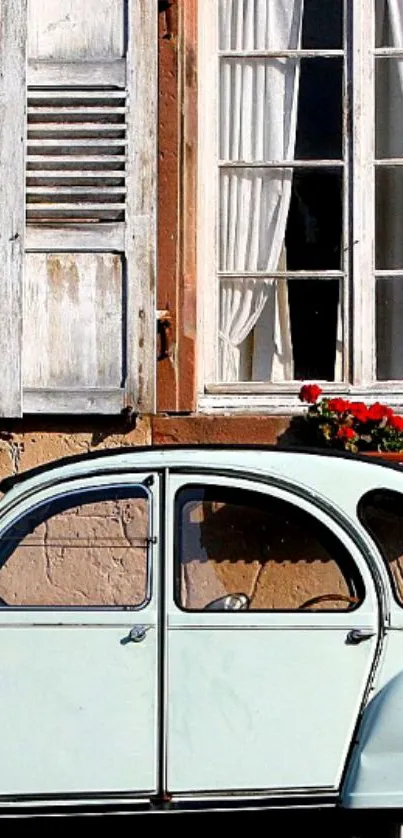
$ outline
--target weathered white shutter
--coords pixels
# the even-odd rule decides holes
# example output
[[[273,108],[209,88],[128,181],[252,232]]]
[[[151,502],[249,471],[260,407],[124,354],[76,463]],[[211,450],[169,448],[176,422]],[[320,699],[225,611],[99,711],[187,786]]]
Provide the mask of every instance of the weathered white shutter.
[[[156,164],[156,0],[1,0],[13,29],[16,8],[27,31],[27,97],[25,183],[26,215],[24,276],[22,281],[18,257],[13,265],[14,309],[21,308],[21,281],[23,286],[22,339],[18,330],[18,313],[10,312],[10,327],[13,337],[13,356],[22,358],[21,395],[17,379],[12,381],[12,392],[2,404],[3,415],[15,415],[19,412],[85,412],[116,413],[126,406],[143,411],[153,409],[154,379],[155,174]],[[8,140],[2,136],[2,146],[10,153],[11,184],[20,215],[21,167],[19,148],[16,167]],[[23,62],[20,42],[9,59],[12,74],[14,62],[21,66],[18,78],[18,114],[22,109]],[[6,206],[1,211],[14,251],[22,247],[11,230]],[[11,321],[16,318],[16,333]]]

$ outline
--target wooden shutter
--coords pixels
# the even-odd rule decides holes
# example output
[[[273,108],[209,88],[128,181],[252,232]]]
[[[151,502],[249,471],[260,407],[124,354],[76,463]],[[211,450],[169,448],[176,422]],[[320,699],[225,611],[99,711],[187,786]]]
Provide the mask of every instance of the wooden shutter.
[[[25,178],[26,217],[22,323],[20,345],[22,388],[20,412],[77,412],[116,413],[128,405],[139,411],[154,410],[154,304],[156,121],[156,0],[26,0],[0,1],[7,6],[20,6],[26,19],[27,71],[27,100]],[[15,293],[15,307],[21,307],[19,288]],[[17,397],[14,393],[12,413],[16,415]],[[21,193],[19,162],[18,187]]]

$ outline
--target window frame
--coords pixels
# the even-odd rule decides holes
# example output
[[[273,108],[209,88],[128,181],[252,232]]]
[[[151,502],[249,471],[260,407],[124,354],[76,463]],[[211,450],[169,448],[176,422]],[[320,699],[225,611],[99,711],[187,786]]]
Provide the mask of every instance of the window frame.
[[[359,398],[386,399],[395,407],[403,406],[403,380],[376,380],[375,291],[376,282],[384,276],[403,275],[403,270],[375,270],[375,177],[377,161],[375,157],[375,56],[403,56],[403,48],[375,48],[375,0],[368,9],[368,0],[344,0],[344,168],[345,172],[343,249],[345,261],[337,275],[344,276],[343,307],[343,380],[339,382],[320,382],[325,394],[344,394]],[[215,368],[217,354],[218,316],[218,257],[217,228],[218,192],[217,179],[211,176],[212,169],[218,169],[218,32],[215,0],[199,0],[199,75],[198,258],[199,327],[202,338],[199,365],[198,405],[201,412],[229,410],[236,412],[300,413],[303,409],[298,400],[300,381],[279,383],[253,382],[218,383]],[[309,275],[329,276],[336,273],[331,271],[309,271]],[[301,56],[324,52],[315,50],[298,50]],[[294,277],[305,272],[280,272]],[[382,158],[382,166],[387,165],[389,158]]]

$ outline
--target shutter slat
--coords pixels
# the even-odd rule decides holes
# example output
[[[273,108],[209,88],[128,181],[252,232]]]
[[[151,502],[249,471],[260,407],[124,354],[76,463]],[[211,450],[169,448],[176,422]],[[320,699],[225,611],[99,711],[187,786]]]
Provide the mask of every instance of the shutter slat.
[[[98,155],[79,156],[67,155],[27,155],[27,163],[42,163],[45,167],[48,163],[63,164],[70,166],[76,163],[78,167],[83,164],[100,163],[110,166],[114,165],[116,163],[125,163],[126,159],[125,155],[104,156]]]
[[[124,133],[126,130],[126,124],[117,123],[109,124],[101,122],[96,122],[63,124],[48,122],[30,124],[28,131],[28,138],[37,139],[41,138],[46,139],[52,139],[53,135],[66,136],[77,134],[85,137],[88,133],[89,136],[96,136],[104,134],[109,134]]]
[[[54,169],[45,170],[35,169],[35,171],[27,170],[27,185],[52,185],[52,183],[64,185],[66,181],[74,185],[79,185],[83,183],[90,185],[97,185],[101,182],[111,185],[119,183],[126,178],[126,171],[101,170],[93,171],[92,170],[76,172],[68,170],[52,170]]]
[[[124,214],[125,204],[103,202],[98,204],[58,203],[43,204],[31,203],[27,204],[27,217],[28,221],[46,221],[51,222],[58,219],[68,222],[73,222],[77,221],[93,223],[104,220],[121,220]]]
[[[28,148],[37,149],[42,149],[44,154],[46,149],[59,149],[64,154],[68,154],[70,148],[96,149],[99,148],[108,151],[111,149],[111,153],[115,153],[115,149],[126,145],[125,139],[117,139],[87,138],[83,139],[69,138],[68,143],[63,142],[65,138],[55,138],[53,139],[28,139]]]
[[[117,187],[108,187],[107,189],[87,186],[71,186],[68,188],[62,186],[34,187],[31,186],[26,189],[27,196],[32,195],[41,196],[39,195],[61,196],[59,195],[74,196],[80,195],[83,196],[89,196],[98,195],[102,196],[107,194],[109,195],[124,194],[126,190],[125,186]]]
[[[70,88],[58,89],[36,89],[30,88],[30,97],[31,101],[44,101],[47,103],[51,101],[57,102],[61,100],[95,100],[99,101],[106,100],[121,100],[125,98],[125,94],[123,90],[86,90]]]

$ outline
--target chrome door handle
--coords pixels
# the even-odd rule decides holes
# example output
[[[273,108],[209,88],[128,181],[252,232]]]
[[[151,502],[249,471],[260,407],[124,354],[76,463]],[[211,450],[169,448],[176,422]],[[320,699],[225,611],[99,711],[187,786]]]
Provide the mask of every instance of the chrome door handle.
[[[153,627],[149,625],[137,625],[131,628],[127,636],[120,641],[121,645],[125,645],[131,642],[138,643],[142,642],[146,637],[147,632]]]
[[[362,642],[370,639],[375,636],[375,632],[370,629],[354,629],[349,631],[346,638],[346,643],[352,645],[357,645]]]

